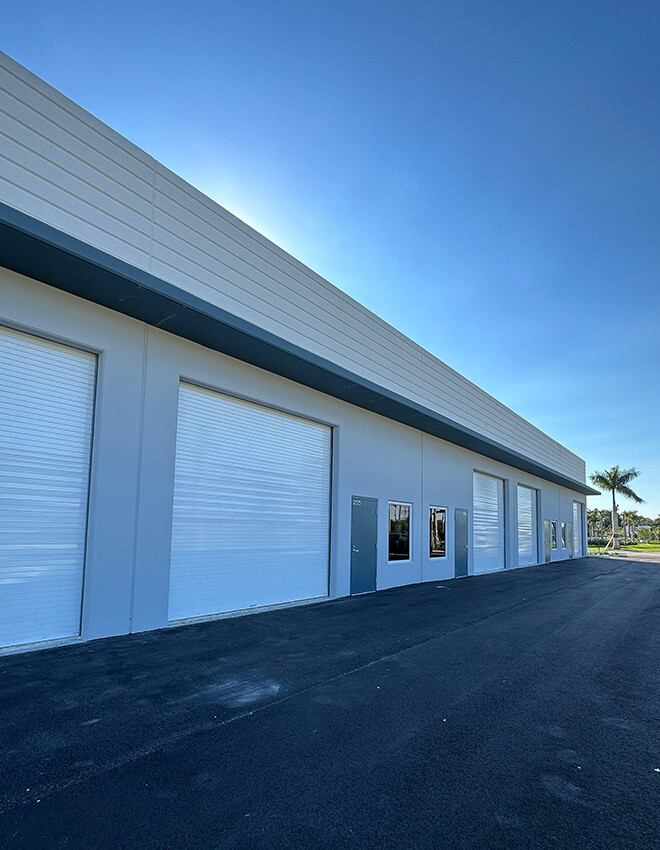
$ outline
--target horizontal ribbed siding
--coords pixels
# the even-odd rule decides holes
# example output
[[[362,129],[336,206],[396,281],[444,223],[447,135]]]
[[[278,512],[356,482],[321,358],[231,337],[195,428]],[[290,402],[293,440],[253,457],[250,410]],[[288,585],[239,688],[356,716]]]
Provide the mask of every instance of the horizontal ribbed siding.
[[[153,274],[350,371],[445,416],[570,477],[584,482],[585,462],[305,266],[10,59],[0,53],[0,187],[5,203]]]

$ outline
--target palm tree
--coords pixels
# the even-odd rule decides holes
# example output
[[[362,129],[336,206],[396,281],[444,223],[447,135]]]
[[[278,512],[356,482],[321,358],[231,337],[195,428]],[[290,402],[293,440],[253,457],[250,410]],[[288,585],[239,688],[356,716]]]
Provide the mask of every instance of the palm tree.
[[[637,511],[634,510],[626,512],[630,526],[632,542],[635,542],[637,537],[637,527],[645,523],[645,518],[640,515]]]
[[[660,514],[657,518],[652,521],[653,538],[660,540]]]
[[[644,501],[627,485],[640,474],[635,468],[620,470],[618,465],[602,472],[596,471],[590,475],[591,482],[601,489],[611,491],[612,495],[612,509],[611,513],[612,521],[613,549],[620,549],[620,544],[618,530],[618,515],[615,497],[617,493],[639,504]]]
[[[636,515],[635,511],[629,510],[624,510],[621,515],[621,519],[623,523],[624,535],[624,543],[628,543],[628,535],[630,530],[631,537],[631,541],[634,537],[633,526],[633,519]]]
[[[596,528],[596,524],[600,518],[600,514],[599,510],[594,508],[587,510],[588,532],[588,537],[595,537]]]

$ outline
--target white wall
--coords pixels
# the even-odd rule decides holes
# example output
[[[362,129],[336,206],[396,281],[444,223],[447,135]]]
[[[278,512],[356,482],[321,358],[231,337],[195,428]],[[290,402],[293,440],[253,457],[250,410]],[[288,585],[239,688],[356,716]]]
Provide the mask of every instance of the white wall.
[[[9,271],[0,268],[0,323],[98,352],[100,361],[92,466],[90,518],[83,613],[83,637],[90,638],[166,626],[178,387],[183,379],[326,422],[334,427],[333,514],[331,564],[331,596],[349,594],[351,495],[379,498],[378,588],[453,577],[453,508],[468,508],[472,540],[472,475],[474,467],[506,479],[507,565],[517,566],[516,509],[515,486],[518,482],[539,488],[543,517],[571,522],[573,498],[584,502],[584,497],[436,438],[302,386]],[[387,563],[387,500],[412,502],[412,558],[410,563]],[[448,508],[447,558],[428,558],[428,506],[432,504]],[[568,556],[568,551],[554,550],[553,560]],[[543,546],[541,522],[539,548],[542,558]]]
[[[576,480],[585,481],[585,466],[582,460],[232,215],[4,54],[0,53],[0,199],[9,205],[128,262],[386,388],[450,418]]]

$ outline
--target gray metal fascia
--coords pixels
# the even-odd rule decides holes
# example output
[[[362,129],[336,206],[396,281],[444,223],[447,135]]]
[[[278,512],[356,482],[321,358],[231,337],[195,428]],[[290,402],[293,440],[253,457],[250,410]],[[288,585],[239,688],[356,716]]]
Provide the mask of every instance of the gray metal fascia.
[[[161,279],[7,205],[0,202],[0,264],[6,268],[137,319],[365,409],[376,413],[582,494],[597,495],[597,491],[585,484],[565,476],[446,417],[297,346]]]

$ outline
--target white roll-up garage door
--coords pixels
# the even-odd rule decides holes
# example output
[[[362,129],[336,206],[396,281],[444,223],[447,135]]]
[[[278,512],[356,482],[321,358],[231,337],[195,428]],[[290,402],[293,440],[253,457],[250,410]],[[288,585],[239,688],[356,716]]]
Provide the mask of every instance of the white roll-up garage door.
[[[91,445],[96,371],[96,356],[10,329],[0,328],[0,645],[12,645],[75,636],[80,632]]]
[[[537,503],[537,495],[536,490],[522,485],[517,486],[518,538],[518,561],[519,567],[538,563]]]
[[[572,530],[573,536],[573,557],[582,557],[582,531],[583,525],[582,508],[582,504],[578,502],[573,502],[573,526]]]
[[[504,569],[504,480],[474,471],[473,492],[473,533],[474,573]]]
[[[179,397],[170,584],[169,619],[177,620],[328,595],[331,446],[330,427],[256,404],[182,383]]]

